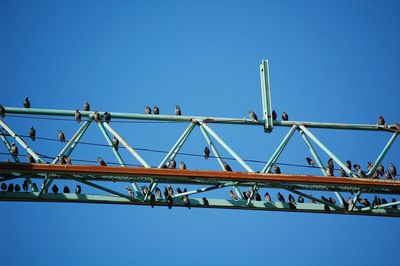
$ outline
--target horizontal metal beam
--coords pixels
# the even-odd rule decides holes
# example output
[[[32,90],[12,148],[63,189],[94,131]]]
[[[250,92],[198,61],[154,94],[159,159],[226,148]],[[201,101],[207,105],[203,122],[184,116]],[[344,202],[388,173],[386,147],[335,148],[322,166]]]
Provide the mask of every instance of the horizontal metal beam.
[[[44,176],[49,174],[55,176],[70,175],[87,179],[87,180],[120,181],[126,182],[131,180],[148,182],[150,179],[155,180],[160,183],[173,183],[196,184],[202,185],[207,184],[217,184],[225,182],[237,182],[237,186],[251,186],[255,184],[261,187],[267,187],[274,183],[276,184],[289,185],[294,189],[324,190],[356,191],[360,190],[365,193],[400,194],[400,181],[393,181],[370,179],[300,175],[274,174],[268,174],[244,172],[236,172],[216,171],[168,169],[133,167],[103,166],[69,165],[32,164],[4,163],[0,163],[0,174],[29,174],[37,177]],[[87,175],[93,176],[99,179],[88,178]]]
[[[393,208],[382,208],[378,209],[346,211],[342,209],[334,210],[335,209],[325,210],[324,204],[306,203],[295,203],[296,208],[290,207],[289,203],[258,201],[253,201],[251,205],[247,206],[246,201],[240,200],[238,201],[222,199],[207,199],[209,205],[204,205],[203,198],[190,198],[190,203],[192,208],[216,208],[225,209],[248,210],[273,211],[298,212],[333,214],[363,215],[372,216],[379,216],[400,217],[400,210]],[[12,201],[35,202],[54,202],[77,203],[89,203],[112,204],[139,205],[150,205],[150,202],[146,201],[141,201],[135,198],[130,199],[115,196],[105,195],[82,194],[66,193],[67,194],[59,193],[55,194],[51,193],[43,193],[39,199],[37,191],[33,193],[23,192],[0,192],[0,201]],[[178,207],[186,207],[182,199],[175,198],[173,204],[173,208]],[[156,206],[167,206],[166,200],[161,200],[156,202]]]
[[[150,115],[134,113],[129,113],[109,112],[112,118],[122,119],[139,120],[158,121],[181,122],[185,122],[202,121],[208,123],[233,124],[260,126],[265,126],[265,120],[252,121],[251,119],[239,118],[203,117],[205,116],[187,116],[165,115]],[[395,131],[389,128],[379,127],[375,124],[358,124],[336,123],[307,122],[305,121],[283,121],[277,120],[273,122],[273,126],[291,127],[294,125],[303,125],[309,128],[345,129],[348,130],[356,130],[379,131],[393,132]],[[43,115],[50,116],[68,116],[75,120],[75,110],[65,110],[47,109],[29,108],[5,107],[6,111],[6,115],[9,114]],[[83,118],[91,116],[95,112],[85,111],[80,111]]]

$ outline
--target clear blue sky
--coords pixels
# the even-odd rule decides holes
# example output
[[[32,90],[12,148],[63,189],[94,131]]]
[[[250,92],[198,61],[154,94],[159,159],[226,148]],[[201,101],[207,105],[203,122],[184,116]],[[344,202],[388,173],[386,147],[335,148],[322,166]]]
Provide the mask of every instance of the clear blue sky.
[[[143,113],[144,105],[159,105],[162,113],[173,113],[175,104],[180,104],[184,114],[232,117],[246,117],[250,108],[261,114],[261,98],[258,66],[262,59],[269,59],[270,65],[273,108],[279,112],[286,111],[292,120],[359,123],[374,124],[381,113],[390,124],[399,121],[400,3],[396,1],[5,1],[0,1],[0,103],[6,106],[21,106],[25,96],[29,96],[34,108],[80,109],[87,98],[93,110]],[[0,202],[2,237],[0,243],[1,265],[309,265],[397,265],[398,238],[400,234],[400,220],[392,218],[196,209],[176,209],[105,205],[17,203]],[[313,130],[340,158],[353,160],[365,167],[367,161],[373,161],[391,135],[382,133]],[[244,159],[267,160],[287,130],[279,128],[271,134],[264,134],[262,128],[230,126],[212,126]],[[133,147],[168,150],[186,125],[114,125]],[[32,124],[42,137],[56,137],[59,127],[70,137],[78,127],[75,123],[6,118],[7,122],[21,134],[26,134]],[[278,162],[303,164],[308,150],[296,134]],[[100,154],[108,161],[116,161],[106,149],[80,146],[72,158],[95,160]],[[190,169],[219,169],[216,162],[181,156]],[[205,143],[197,130],[182,152],[201,153]],[[29,142],[33,148],[44,154],[55,155],[62,144]],[[385,158],[384,164],[395,163],[400,169],[399,140]],[[105,143],[96,127],[92,127],[85,141]],[[162,155],[142,151],[142,156],[154,166],[161,160]],[[288,173],[319,173],[296,168],[282,167],[282,171]],[[262,170],[263,164],[250,164],[257,170]],[[244,171],[237,164],[231,163],[235,171]],[[127,153],[128,163],[137,164]],[[0,160],[5,161],[9,156],[0,155]],[[4,145],[0,145],[0,152],[6,152]]]

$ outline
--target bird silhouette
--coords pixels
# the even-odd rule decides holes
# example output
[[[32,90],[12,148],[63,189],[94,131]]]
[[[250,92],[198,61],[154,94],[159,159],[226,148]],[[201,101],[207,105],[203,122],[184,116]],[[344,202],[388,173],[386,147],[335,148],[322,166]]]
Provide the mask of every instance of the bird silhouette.
[[[125,187],[127,191],[129,196],[132,197],[134,197],[134,191],[128,186]]]
[[[173,199],[172,195],[168,194],[166,198],[167,202],[167,205],[169,209],[171,209],[173,204]]]
[[[272,111],[272,116],[274,122],[277,118],[277,112],[276,114],[275,110]]]
[[[204,152],[204,159],[208,160],[207,159],[209,158],[210,154],[210,150],[207,145],[206,147],[205,145]]]
[[[36,137],[36,131],[32,125],[29,131],[29,135],[32,141],[35,141]]]
[[[5,184],[4,181],[1,185],[2,192],[3,190],[4,192],[7,188],[6,182]]]
[[[348,177],[348,176],[346,172],[343,168],[340,168],[340,176],[343,177]]]
[[[181,116],[181,110],[179,105],[176,105],[175,108],[175,115],[177,116]]]
[[[18,148],[14,142],[11,144],[11,148],[10,151],[11,155],[15,158],[17,158],[18,154]]]
[[[7,192],[13,192],[14,188],[14,184],[12,183],[11,183],[8,185]]]
[[[77,185],[75,191],[76,194],[81,194],[81,186],[79,185]]]
[[[205,206],[209,206],[209,201],[204,197],[202,198],[203,202],[204,207]]]
[[[172,169],[175,169],[176,167],[176,161],[173,159],[172,159],[169,161],[168,168]]]
[[[278,193],[277,197],[280,202],[285,202],[284,196],[279,192]]]
[[[81,118],[82,116],[79,110],[77,109],[75,112],[75,119],[77,123],[80,123],[81,122]]]
[[[30,106],[30,102],[28,98],[29,97],[25,97],[24,103],[23,104],[25,108],[30,108],[31,104]]]
[[[258,121],[258,118],[255,112],[251,110],[249,110],[248,114],[249,112],[249,117],[250,117],[252,122],[254,122]]]
[[[390,162],[389,170],[394,180],[395,179],[396,179],[397,174],[397,170],[395,166],[391,163]]]
[[[84,106],[83,110],[86,111],[90,111],[90,105],[87,99],[84,104]]]
[[[111,114],[108,112],[104,112],[103,117],[104,115],[104,121],[109,124],[111,120]]]
[[[154,106],[153,109],[153,114],[155,115],[159,115],[159,107],[158,106]]]
[[[385,173],[386,179],[388,180],[392,180],[392,176],[390,172],[387,170]]]
[[[315,163],[311,158],[307,157],[306,156],[306,160],[308,164],[312,167],[315,167]]]
[[[59,190],[57,186],[55,185],[53,185],[52,190],[53,193],[58,193],[58,189]]]
[[[381,205],[381,199],[376,195],[375,194],[372,204],[372,206],[376,207],[375,206]]]
[[[234,200],[236,200],[234,201],[238,200],[238,197],[231,189],[229,192],[229,196]]]
[[[63,191],[63,193],[70,193],[70,190],[68,186],[64,186]]]
[[[184,170],[186,169],[186,164],[182,161],[181,160],[179,167],[179,169]]]
[[[3,118],[5,117],[6,110],[1,104],[0,106],[0,117]]]
[[[118,150],[119,145],[119,141],[114,135],[112,142],[112,147],[116,150]]]
[[[328,166],[327,168],[326,166],[325,172],[326,176],[334,176],[333,169]]]
[[[150,195],[150,200],[151,208],[155,208],[154,207],[156,203],[156,196],[153,194]]]
[[[14,189],[15,189],[16,192],[20,192],[21,188],[18,184],[16,184]]]
[[[274,173],[277,174],[281,174],[281,169],[277,166],[275,164],[274,169]]]
[[[385,169],[382,163],[381,162],[378,166],[377,170],[380,176],[383,176],[385,173]]]
[[[256,201],[261,201],[261,197],[259,193],[257,192],[259,191],[255,191],[254,193],[254,197]]]
[[[99,112],[95,111],[93,115],[95,122],[97,123],[101,122],[101,117]]]
[[[97,160],[100,166],[107,166],[106,162],[100,157],[97,157]]]
[[[28,163],[35,163],[36,162],[34,158],[31,154],[28,153],[27,156]]]
[[[282,120],[287,121],[288,121],[289,118],[287,113],[286,112],[282,112]]]
[[[158,198],[162,198],[162,194],[160,188],[157,187],[155,190],[155,196]]]
[[[183,201],[185,206],[188,207],[189,210],[191,207],[191,203],[189,198],[186,194],[184,197],[183,195]]]
[[[150,115],[152,112],[150,107],[148,106],[146,106],[145,109],[145,114],[146,114]]]
[[[300,196],[298,196],[298,203],[304,203],[304,197]]]
[[[352,164],[350,160],[347,160],[346,163],[347,168],[350,170],[352,170]]]
[[[22,187],[25,193],[26,192],[28,191],[28,183],[25,179],[22,186]]]
[[[271,197],[269,193],[267,191],[264,195],[265,201],[267,202],[271,202]]]
[[[66,141],[64,133],[60,130],[58,130],[58,134],[59,140],[62,142],[60,143],[65,143]]]
[[[385,120],[383,116],[381,114],[378,118],[378,126],[385,126]]]
[[[227,171],[231,172],[232,170],[232,168],[225,162],[223,162],[223,167],[225,171]]]

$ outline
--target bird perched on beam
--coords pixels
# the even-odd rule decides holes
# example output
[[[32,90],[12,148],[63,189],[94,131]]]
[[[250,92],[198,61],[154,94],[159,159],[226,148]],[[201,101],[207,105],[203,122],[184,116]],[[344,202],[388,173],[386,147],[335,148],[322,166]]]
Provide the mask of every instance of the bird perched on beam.
[[[154,207],[156,203],[156,196],[153,194],[150,195],[150,200],[151,208],[155,208]]]
[[[1,104],[0,107],[0,117],[3,118],[5,117],[6,110],[5,109]]]
[[[272,118],[274,122],[277,118],[277,114],[274,109],[272,112]]]
[[[53,193],[58,193],[59,190],[57,186],[55,185],[53,185],[52,190]]]
[[[106,162],[100,157],[97,157],[97,160],[100,166],[107,166]]]
[[[16,192],[20,192],[21,188],[17,183],[15,186],[15,190]]]
[[[249,110],[248,114],[249,112],[249,117],[250,117],[252,122],[257,122],[258,120],[258,118],[255,112],[251,110]]]
[[[28,183],[25,179],[22,186],[22,187],[25,193],[26,192],[28,191]]]
[[[393,178],[394,179],[398,179],[396,178],[397,174],[397,170],[395,166],[391,163],[390,164],[389,169],[391,174]]]
[[[28,163],[35,163],[36,162],[34,158],[31,154],[28,153],[27,156]]]
[[[205,206],[209,206],[209,201],[204,197],[202,198],[203,202],[204,207]]]
[[[114,135],[112,142],[112,147],[116,150],[118,150],[119,145],[119,141]]]
[[[386,126],[385,120],[383,116],[381,114],[378,118],[378,126]]]
[[[95,120],[96,124],[97,123],[101,122],[101,117],[99,113],[100,112],[95,111],[94,115],[93,116]]]
[[[128,194],[130,197],[134,197],[134,193],[132,189],[128,186],[126,186],[126,191],[127,189]]]
[[[386,180],[392,180],[392,176],[389,170],[388,170],[385,172]]]
[[[2,192],[3,190],[4,192],[7,188],[6,182],[5,184],[4,181],[1,185]]]
[[[75,112],[75,119],[77,123],[80,123],[81,121],[81,114],[79,110],[77,109]]]
[[[277,197],[279,201],[284,202],[285,202],[284,196],[279,192],[278,193]]]
[[[104,121],[109,124],[111,120],[111,114],[109,112],[105,112],[103,115],[104,117]]]
[[[84,104],[84,106],[83,110],[86,111],[90,111],[90,105],[87,99]]]
[[[225,171],[227,171],[231,172],[232,170],[230,166],[225,162],[223,162],[223,167]]]
[[[265,201],[267,202],[271,202],[271,197],[269,193],[267,191],[264,195]]]
[[[160,188],[156,187],[155,192],[156,199],[157,198],[162,198],[162,194]]]
[[[11,147],[10,151],[11,155],[15,158],[17,158],[18,154],[18,148],[15,143],[14,141],[11,145]]]
[[[238,196],[231,190],[229,191],[229,195],[233,200],[237,201],[238,200]]]
[[[63,193],[70,193],[70,190],[68,186],[64,186],[63,191]]]
[[[176,161],[173,159],[172,159],[169,161],[168,168],[172,169],[175,169],[176,167]]]
[[[377,169],[378,172],[380,176],[383,176],[385,173],[385,169],[382,163],[380,163]]]
[[[207,145],[206,147],[205,145],[204,152],[204,159],[208,160],[207,159],[209,158],[210,154],[210,150]]]
[[[167,205],[169,209],[171,209],[173,204],[173,199],[172,195],[168,194],[166,198],[167,202]]]
[[[150,115],[152,112],[150,107],[148,106],[146,106],[145,109],[145,114]]]
[[[177,116],[181,116],[181,110],[179,105],[176,105],[175,108],[175,115]]]
[[[14,189],[14,185],[15,184],[11,183],[8,185],[7,192],[12,192]]]
[[[289,118],[287,113],[286,112],[282,112],[282,120],[287,121],[288,121]]]
[[[184,170],[186,170],[186,164],[182,161],[181,160],[179,167],[179,169]]]
[[[66,140],[65,137],[64,133],[60,130],[58,130],[58,134],[59,140],[62,142],[60,143],[65,143]]]
[[[274,169],[274,173],[277,174],[281,174],[281,169],[277,166],[275,164]]]
[[[346,172],[343,168],[340,168],[340,176],[343,177],[348,177],[348,176]]]
[[[32,141],[35,141],[36,137],[36,131],[32,125],[29,131],[29,135]]]
[[[159,115],[159,107],[158,106],[154,106],[153,109],[153,114],[155,115]]]
[[[81,187],[82,186],[78,185],[76,187],[75,193],[77,194],[81,194]]]
[[[23,104],[25,108],[30,108],[30,102],[28,98],[29,97],[25,97],[24,103]]]
[[[189,197],[186,195],[184,196],[183,197],[183,201],[185,206],[189,209],[191,208],[191,205]]]
[[[346,163],[347,168],[350,170],[352,169],[352,164],[350,160],[347,160]]]
[[[298,198],[298,203],[304,203],[304,197],[303,197],[299,195]]]
[[[306,160],[308,164],[312,167],[315,167],[315,163],[311,158],[307,157],[306,156]]]

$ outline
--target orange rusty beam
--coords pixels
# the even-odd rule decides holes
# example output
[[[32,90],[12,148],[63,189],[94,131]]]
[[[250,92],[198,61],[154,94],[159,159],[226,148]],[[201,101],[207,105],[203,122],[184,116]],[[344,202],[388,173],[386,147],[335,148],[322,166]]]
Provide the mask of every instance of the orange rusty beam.
[[[137,177],[154,177],[160,179],[173,177],[177,178],[181,181],[185,179],[199,179],[217,181],[252,182],[267,183],[285,183],[302,184],[325,185],[339,185],[343,186],[348,185],[358,187],[364,187],[385,188],[400,191],[400,181],[391,181],[370,179],[334,177],[319,176],[301,175],[295,174],[291,175],[285,174],[267,174],[243,172],[210,171],[202,170],[191,170],[169,169],[108,166],[69,165],[37,164],[0,163],[0,173],[7,173],[18,172],[22,173],[64,174],[84,174],[91,175]]]

